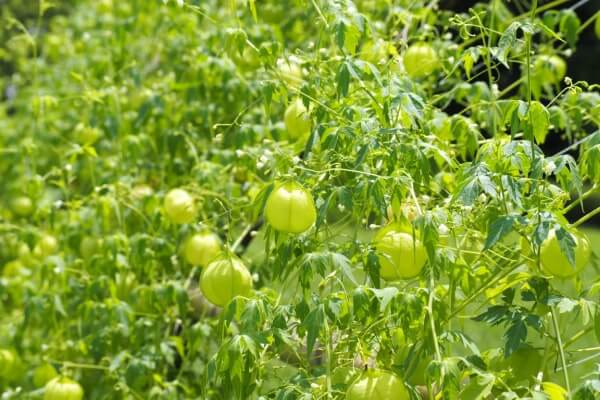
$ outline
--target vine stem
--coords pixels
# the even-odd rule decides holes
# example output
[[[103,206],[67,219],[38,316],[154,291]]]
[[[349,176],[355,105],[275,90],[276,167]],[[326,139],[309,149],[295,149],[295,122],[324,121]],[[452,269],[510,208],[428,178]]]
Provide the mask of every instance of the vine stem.
[[[53,359],[49,360],[49,361],[56,364],[60,364],[67,368],[89,369],[102,370],[109,370],[109,368],[104,366],[94,365],[90,364],[76,363],[68,361],[52,360]]]
[[[326,348],[327,354],[326,375],[327,397],[328,399],[332,399],[332,384],[331,377],[333,369],[332,368],[332,355],[333,351],[332,344],[331,331],[328,325],[326,327],[327,341]]]
[[[589,190],[585,192],[578,198],[563,209],[563,214],[566,214],[578,205],[584,200],[594,193],[598,189],[598,185],[594,184]]]
[[[447,318],[450,320],[456,316],[465,308],[475,299],[488,288],[495,284],[500,280],[505,277],[516,269],[521,264],[516,263],[512,268],[507,268],[501,273],[495,276],[495,278],[489,281],[485,284],[480,287],[470,296],[454,309],[453,313]]]
[[[323,21],[326,27],[329,28],[329,25],[327,19],[326,19],[317,3],[316,4],[315,0],[311,0],[312,3],[320,17]]]
[[[561,360],[562,369],[569,400],[571,397],[571,390],[569,378],[568,374],[568,370],[566,361],[564,351],[562,340],[560,335],[560,331],[558,321],[556,314],[555,307],[551,305],[551,313],[552,321],[555,332],[556,339]]]
[[[600,207],[597,207],[597,208],[585,215],[578,220],[574,223],[572,225],[573,227],[577,227],[589,220],[600,213]]]
[[[578,30],[578,33],[581,33],[583,31],[590,25],[598,18],[600,18],[600,11],[599,11],[595,13],[595,14],[582,24]]]
[[[231,252],[234,253],[239,246],[247,235],[251,232],[253,227],[254,227],[254,224],[249,224],[240,235],[231,247]]]
[[[433,267],[431,267],[430,278],[430,283],[428,305],[427,310],[429,315],[430,325],[431,330],[432,334],[432,338],[436,355],[437,362],[442,362],[442,357],[437,337],[434,318],[433,317],[433,299],[435,284],[433,273]]]
[[[593,330],[593,326],[590,326],[586,328],[573,335],[570,339],[565,342],[563,346],[565,348],[567,348],[582,337]]]

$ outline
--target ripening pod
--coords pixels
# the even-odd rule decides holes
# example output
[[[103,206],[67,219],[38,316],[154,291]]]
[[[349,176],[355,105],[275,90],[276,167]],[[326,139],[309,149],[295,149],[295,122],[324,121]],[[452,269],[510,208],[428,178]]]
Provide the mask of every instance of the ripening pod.
[[[45,258],[57,252],[59,247],[57,239],[53,236],[48,234],[44,234],[37,243],[34,248],[33,253],[36,257],[41,258]]]
[[[591,246],[588,238],[582,232],[571,232],[575,241],[575,247],[574,251],[575,259],[575,266],[571,265],[566,255],[562,252],[558,238],[556,236],[555,230],[551,230],[542,244],[540,248],[540,261],[543,270],[559,278],[569,278],[579,273],[589,262],[591,255]]]
[[[44,390],[44,400],[82,400],[84,395],[83,388],[75,381],[67,377],[59,376],[47,383]]]
[[[410,397],[403,381],[394,374],[390,372],[378,370],[371,370],[364,373],[360,378],[350,385],[346,394],[346,400],[409,400]]]
[[[413,78],[421,78],[431,74],[439,68],[440,62],[435,49],[430,45],[426,43],[417,43],[410,46],[403,55],[403,64],[408,75]]]
[[[222,258],[212,262],[203,270],[200,280],[200,287],[205,297],[212,303],[222,307],[229,303],[235,296],[248,296],[252,289],[252,278],[250,273],[242,261],[236,258]]]
[[[209,232],[197,233],[188,238],[184,246],[184,259],[190,264],[204,267],[216,258],[221,253],[221,239],[216,235]]]
[[[283,232],[298,234],[306,231],[316,222],[316,207],[311,193],[299,184],[295,182],[287,182],[285,183],[276,185],[267,200],[265,207],[265,216],[268,223],[276,230]]]
[[[380,274],[383,279],[390,281],[400,279],[406,279],[418,276],[423,268],[427,259],[425,248],[419,239],[413,237],[412,233],[397,230],[392,227],[385,227],[375,237],[374,241],[375,247],[379,255],[380,268]]]
[[[48,382],[57,377],[57,373],[54,367],[50,363],[45,363],[35,368],[33,375],[33,380],[34,386],[39,388],[45,386]]]
[[[0,378],[8,378],[11,374],[17,363],[17,359],[14,352],[10,350],[4,349],[0,349]]]
[[[13,211],[17,216],[22,217],[26,217],[30,215],[34,210],[34,205],[32,201],[29,197],[25,196],[19,196],[14,199],[11,203],[11,207]]]
[[[302,70],[299,64],[299,60],[294,57],[289,57],[289,59],[279,59],[277,62],[277,66],[280,74],[286,84],[291,87],[298,87],[302,83],[303,75]]]
[[[533,64],[532,73],[542,84],[556,84],[562,81],[566,74],[567,66],[564,59],[556,55],[539,55],[535,60]]]
[[[193,222],[196,216],[196,209],[193,197],[186,191],[182,189],[173,189],[166,194],[164,201],[164,209],[168,218],[173,222],[177,224],[184,224]]]
[[[310,116],[307,109],[300,98],[295,98],[289,105],[285,111],[284,116],[284,122],[290,139],[298,139],[309,134],[310,133],[311,123]]]

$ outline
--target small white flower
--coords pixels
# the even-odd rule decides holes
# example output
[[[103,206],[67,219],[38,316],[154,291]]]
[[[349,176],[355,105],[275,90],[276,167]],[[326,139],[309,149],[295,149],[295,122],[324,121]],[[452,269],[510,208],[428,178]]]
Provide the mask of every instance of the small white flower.
[[[445,224],[441,224],[438,228],[438,230],[439,234],[443,235],[447,235],[449,233],[449,229]]]
[[[543,168],[545,174],[548,175],[552,174],[553,172],[556,168],[556,164],[552,161],[547,161],[549,162],[546,162]]]

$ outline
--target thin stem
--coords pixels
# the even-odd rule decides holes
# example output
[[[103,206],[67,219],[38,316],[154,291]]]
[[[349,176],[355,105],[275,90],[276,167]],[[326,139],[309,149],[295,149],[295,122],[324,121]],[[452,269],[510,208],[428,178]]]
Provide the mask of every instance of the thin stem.
[[[551,305],[551,313],[552,321],[554,329],[562,366],[563,371],[563,376],[565,381],[566,389],[568,393],[567,395],[570,400],[571,397],[571,390],[568,372],[568,368],[566,362],[562,340],[560,335],[560,331],[555,309],[555,307]]]
[[[448,321],[453,318],[471,303],[471,302],[488,288],[496,284],[500,280],[515,270],[515,269],[521,265],[519,263],[515,263],[515,264],[512,268],[508,268],[500,274],[493,279],[489,281],[478,289],[470,296],[466,299],[459,305],[455,309],[453,313],[448,317]]]
[[[52,360],[53,359],[49,360],[51,363],[60,364],[67,368],[91,369],[98,370],[109,370],[109,368],[108,367],[90,364],[76,363],[68,361]]]
[[[255,224],[249,224],[240,235],[238,238],[231,247],[231,252],[234,253],[238,247],[242,242],[244,239],[252,229],[254,225]]]
[[[582,337],[584,336],[591,331],[592,331],[593,327],[594,326],[590,326],[573,335],[569,340],[567,340],[564,344],[564,348],[567,348]]]
[[[600,11],[598,11],[591,17],[582,24],[578,30],[578,33],[580,33],[584,30],[590,25],[598,18],[600,18]]]
[[[319,6],[318,5],[315,0],[311,0],[312,3],[320,17],[323,21],[326,27],[329,28],[329,25]]]
[[[595,216],[599,214],[600,214],[600,207],[598,207],[592,211],[584,216],[582,217],[574,223],[572,225],[573,227],[577,227],[591,219]]]
[[[427,310],[429,317],[430,325],[435,352],[437,361],[440,362],[442,361],[442,357],[437,337],[434,318],[433,317],[433,299],[435,286],[433,266],[432,265],[430,273],[430,283],[428,305]]]
[[[327,335],[327,339],[326,350],[327,354],[326,373],[327,396],[328,400],[332,398],[332,386],[331,377],[333,369],[332,368],[332,355],[333,351],[332,344],[331,333],[328,325],[326,331]]]
[[[580,197],[571,203],[563,209],[563,214],[566,214],[578,205],[584,200],[593,194],[599,188],[597,184],[593,186],[587,191],[583,193]]]

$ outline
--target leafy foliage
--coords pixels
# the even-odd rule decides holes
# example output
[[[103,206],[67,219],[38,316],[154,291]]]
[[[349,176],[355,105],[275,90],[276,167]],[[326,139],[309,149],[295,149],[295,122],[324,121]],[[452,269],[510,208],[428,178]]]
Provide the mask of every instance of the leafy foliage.
[[[175,1],[103,0],[66,3],[60,9],[42,0],[34,17],[4,13],[0,59],[8,65],[0,83],[6,98],[0,105],[0,346],[11,373],[0,367],[0,387],[4,398],[42,398],[35,368],[50,366],[83,386],[86,399],[284,399],[343,398],[351,383],[367,369],[387,370],[401,378],[414,398],[475,399],[542,398],[542,382],[557,382],[575,399],[593,399],[600,390],[596,340],[600,338],[599,276],[596,264],[565,282],[548,274],[539,261],[544,242],[554,231],[562,254],[575,266],[579,252],[573,233],[600,211],[589,209],[579,221],[568,221],[565,214],[598,190],[600,182],[600,95],[598,85],[570,80],[564,61],[577,49],[579,34],[593,24],[557,2],[488,0],[460,14],[442,8],[437,1],[413,0]],[[237,258],[252,272],[253,290],[249,296],[237,296],[221,308],[209,303],[198,288],[203,268],[188,264],[182,252],[189,237],[210,230],[223,240],[222,257]],[[413,280],[384,281],[373,231],[390,225],[422,241],[428,256],[423,272]],[[278,181],[296,181],[315,198],[316,222],[305,233],[279,232],[263,218],[266,201]],[[411,78],[403,59],[408,47],[427,42],[438,59],[424,61],[433,72]],[[185,221],[173,221],[165,211],[164,197],[174,188],[183,188],[194,198]],[[300,100],[310,120],[310,132],[295,138],[284,125],[285,109]],[[533,375],[523,378],[511,360],[522,348],[533,349],[543,361]],[[564,151],[550,155],[544,144],[551,139],[567,142]]]

